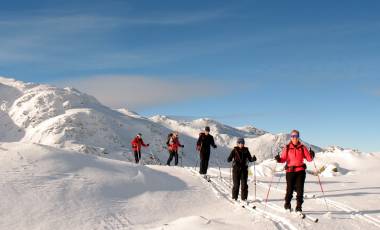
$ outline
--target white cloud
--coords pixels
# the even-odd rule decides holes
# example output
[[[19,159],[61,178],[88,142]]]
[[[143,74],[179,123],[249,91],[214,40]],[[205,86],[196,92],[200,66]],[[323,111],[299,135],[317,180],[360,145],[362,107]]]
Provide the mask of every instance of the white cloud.
[[[165,59],[178,60],[178,56],[166,51],[175,47],[180,47],[180,53],[192,53],[188,50],[183,50],[182,46],[187,44],[172,44],[168,47],[149,47],[148,51],[145,48],[137,50],[136,49],[112,50],[113,51],[102,49],[102,41],[112,34],[113,30],[127,29],[132,26],[161,25],[180,25],[196,23],[213,19],[224,15],[224,11],[220,10],[211,10],[205,11],[164,14],[163,13],[152,15],[133,15],[127,14],[123,17],[119,16],[90,15],[76,14],[61,12],[49,16],[46,12],[37,16],[26,15],[18,17],[13,16],[8,18],[0,17],[0,61],[4,64],[16,64],[25,63],[42,64],[47,65],[52,68],[85,68],[89,66],[99,68],[126,67],[130,66],[135,67],[143,66],[150,63],[155,63],[165,61],[161,54],[158,58],[156,53],[163,52],[170,57]],[[81,61],[78,61],[78,54],[79,52]],[[96,50],[90,47],[98,47]],[[204,51],[206,47],[202,47]]]
[[[130,24],[139,25],[184,25],[188,24],[199,23],[205,21],[216,19],[222,17],[227,14],[225,10],[218,10],[209,11],[187,12],[180,13],[174,14],[157,15],[153,16],[152,15],[146,16],[134,17],[130,17],[126,19],[126,23]]]
[[[121,108],[125,107],[133,109],[140,109],[148,106],[166,104],[204,97],[218,96],[226,94],[228,88],[230,87],[228,82],[216,82],[208,80],[197,80],[163,79],[141,76],[117,76],[112,75],[108,76],[98,76],[80,79],[73,79],[55,83],[59,86],[70,86],[78,89],[81,91],[96,97],[102,103],[113,108]]]

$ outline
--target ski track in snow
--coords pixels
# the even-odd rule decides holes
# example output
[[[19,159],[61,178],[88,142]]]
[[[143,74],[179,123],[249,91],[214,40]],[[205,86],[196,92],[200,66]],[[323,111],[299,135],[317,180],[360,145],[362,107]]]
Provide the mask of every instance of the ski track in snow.
[[[287,214],[282,207],[269,201],[265,205],[265,199],[261,197],[257,196],[257,202],[253,202],[256,206],[256,210],[248,208],[245,209],[255,215],[259,215],[272,221],[278,229],[306,229],[314,225],[313,221],[314,217],[310,217],[311,214],[306,213],[306,219],[293,221],[293,217],[283,217]],[[330,213],[340,215],[345,214],[346,217],[340,217],[343,218],[365,222],[368,224],[380,228],[380,220],[367,214],[363,214],[360,210],[354,208],[348,205],[326,198]],[[225,199],[232,204],[236,204],[236,202],[232,200],[230,190],[231,192],[231,183],[225,177],[215,176],[211,176],[211,183],[206,181],[202,178],[199,175],[193,168],[186,168],[194,175],[198,175],[199,178],[210,186],[215,192],[217,196]],[[320,205],[325,206],[324,198],[316,194],[307,193],[305,199],[311,200]],[[284,195],[286,191],[272,186],[271,191],[275,191]],[[268,185],[262,182],[257,182],[257,185],[264,189],[269,189]],[[220,174],[216,168],[210,168],[209,171],[215,171],[218,176]],[[252,201],[254,200],[250,194],[247,200]],[[356,226],[361,226],[359,222]],[[314,198],[306,198],[308,197],[316,197]]]
[[[306,197],[317,197],[310,200],[315,200],[315,201],[324,205],[325,205],[325,199],[327,203],[329,208],[329,211],[346,213],[349,217],[354,218],[358,218],[370,224],[380,228],[380,219],[378,219],[367,214],[363,214],[361,211],[350,206],[327,198],[323,198],[323,196],[319,196],[318,194],[305,193]],[[257,185],[262,187],[263,188],[268,189],[269,186],[264,183],[260,182],[257,182]],[[275,190],[285,195],[286,191],[272,186],[271,190],[272,189]],[[335,210],[331,210],[331,207],[335,208],[333,209]]]
[[[248,207],[244,209],[246,210],[254,215],[258,215],[273,222],[275,226],[279,229],[297,230],[298,228],[291,223],[286,218],[276,215],[273,214],[260,209],[256,208],[256,210],[249,207]],[[222,185],[215,180],[215,177],[211,178],[211,182],[208,182],[204,179],[199,176],[198,172],[197,172],[190,168],[188,168],[191,173],[195,176],[197,176],[214,191],[218,197],[222,197],[223,198],[233,205],[237,205],[235,201],[232,200],[230,193],[230,189],[226,186]]]

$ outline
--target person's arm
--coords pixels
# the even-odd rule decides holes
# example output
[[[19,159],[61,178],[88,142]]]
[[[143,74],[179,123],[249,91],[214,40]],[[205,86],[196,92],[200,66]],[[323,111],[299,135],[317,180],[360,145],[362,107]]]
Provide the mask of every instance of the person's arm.
[[[215,144],[213,136],[211,136],[211,144],[213,148],[217,148],[217,146]]]
[[[306,147],[307,146],[303,146],[303,152],[305,157],[308,162],[311,162],[313,160],[314,156],[312,156],[312,155]]]
[[[135,148],[137,143],[136,144],[136,139],[135,138],[131,141],[131,145],[134,149]]]
[[[286,162],[288,155],[287,157],[288,152],[288,148],[286,145],[282,150],[281,156],[277,159],[276,158],[277,162],[282,163]]]
[[[201,149],[202,133],[199,135],[199,137],[197,141],[196,147],[197,151],[200,151]]]
[[[184,148],[184,145],[181,144],[179,140],[180,139],[177,139],[178,145],[179,146],[183,148]]]
[[[251,162],[253,162],[257,160],[255,156],[254,154],[252,158],[252,156],[247,147],[248,160]]]
[[[149,144],[145,144],[143,140],[141,138],[141,145],[145,147],[149,147]]]
[[[233,149],[230,154],[228,158],[227,157],[227,162],[231,162],[232,161],[234,156],[235,150]]]

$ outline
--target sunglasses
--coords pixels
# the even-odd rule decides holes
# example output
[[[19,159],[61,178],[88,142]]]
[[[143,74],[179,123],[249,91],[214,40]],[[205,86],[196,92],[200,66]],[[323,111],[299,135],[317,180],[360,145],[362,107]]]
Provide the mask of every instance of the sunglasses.
[[[299,135],[291,135],[291,138],[299,138]]]

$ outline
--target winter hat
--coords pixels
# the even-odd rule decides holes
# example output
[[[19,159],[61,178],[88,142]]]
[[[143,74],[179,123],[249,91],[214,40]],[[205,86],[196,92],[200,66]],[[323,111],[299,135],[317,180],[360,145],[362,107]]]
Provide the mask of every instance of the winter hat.
[[[205,131],[210,132],[210,128],[211,127],[207,126],[205,127]]]
[[[142,137],[142,134],[140,133],[138,133],[137,136]]]
[[[245,144],[245,142],[244,138],[238,138],[237,140],[237,144]]]

